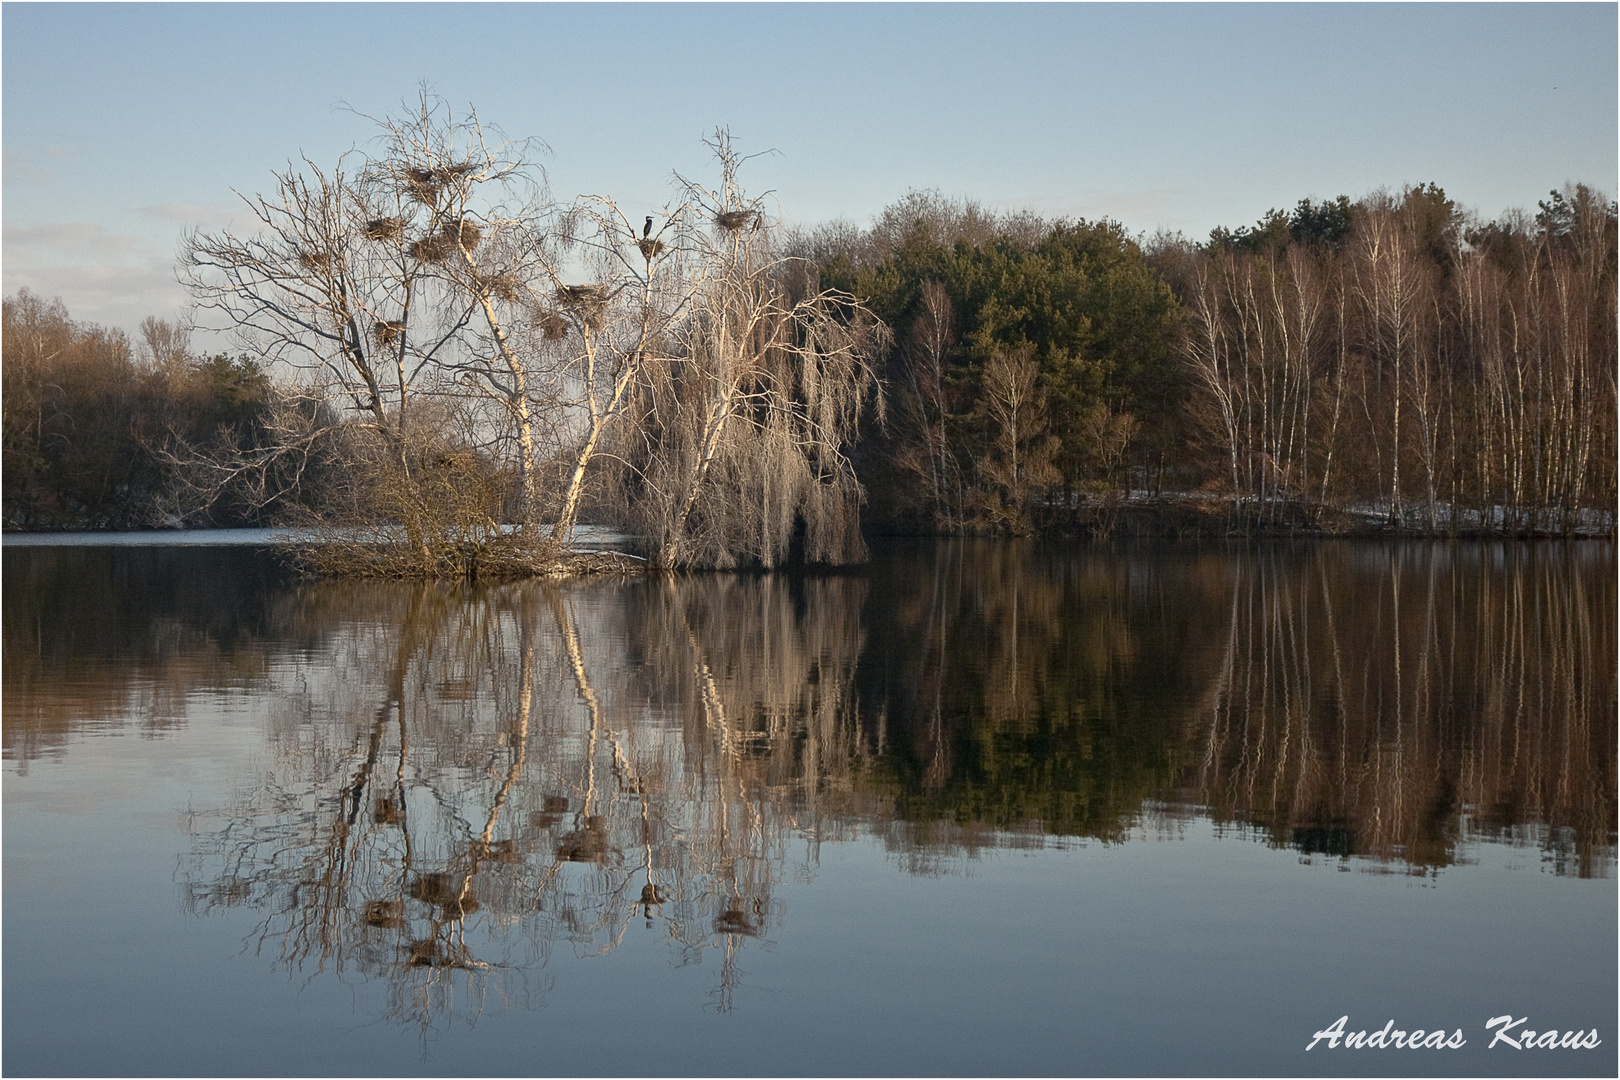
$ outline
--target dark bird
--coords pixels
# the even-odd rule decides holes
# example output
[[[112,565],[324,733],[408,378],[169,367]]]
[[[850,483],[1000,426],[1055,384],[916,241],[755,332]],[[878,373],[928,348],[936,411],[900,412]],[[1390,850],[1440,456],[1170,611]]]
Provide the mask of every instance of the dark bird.
[[[653,226],[653,216],[647,216],[645,222],[643,233],[643,238],[649,237]]]

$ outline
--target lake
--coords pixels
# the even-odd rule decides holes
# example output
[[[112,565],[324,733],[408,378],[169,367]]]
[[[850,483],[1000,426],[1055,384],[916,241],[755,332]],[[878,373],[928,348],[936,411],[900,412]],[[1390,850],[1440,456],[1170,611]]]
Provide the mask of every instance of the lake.
[[[869,565],[843,574],[718,575],[486,585],[301,581],[267,548],[155,545],[13,546],[3,553],[4,1046],[7,1075],[1615,1075],[1617,1068],[1616,583],[1614,543],[1299,542],[1097,545],[932,539],[882,542]]]

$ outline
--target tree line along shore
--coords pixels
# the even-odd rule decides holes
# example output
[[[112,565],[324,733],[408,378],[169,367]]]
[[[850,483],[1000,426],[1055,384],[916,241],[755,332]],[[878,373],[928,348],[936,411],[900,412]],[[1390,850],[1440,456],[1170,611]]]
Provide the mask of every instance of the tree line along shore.
[[[1374,532],[1445,536],[1614,534],[1616,497],[1616,204],[1588,186],[1571,183],[1528,211],[1483,221],[1432,184],[1299,204],[1196,242],[1177,234],[1133,235],[1116,222],[1041,218],[913,191],[864,226],[784,227],[772,202],[743,188],[743,156],[717,131],[712,178],[676,177],[665,206],[628,208],[602,194],[556,201],[527,144],[427,96],[399,116],[377,118],[376,150],[289,166],[247,202],[252,228],[186,236],[180,266],[200,326],[232,333],[236,351],[200,355],[187,326],[149,317],[133,342],[121,331],[75,321],[62,305],[24,290],[4,299],[4,521],[6,529],[47,530],[286,524],[312,530],[302,558],[316,572],[414,576],[517,575],[564,567],[575,523],[610,525],[641,539],[640,558],[664,569],[860,562],[871,532],[1109,535]]]

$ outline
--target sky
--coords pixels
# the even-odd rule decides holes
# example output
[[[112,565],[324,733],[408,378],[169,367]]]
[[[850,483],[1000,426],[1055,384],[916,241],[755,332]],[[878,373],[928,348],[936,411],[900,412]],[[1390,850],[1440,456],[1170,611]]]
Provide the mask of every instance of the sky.
[[[516,138],[536,137],[553,195],[610,194],[634,217],[670,201],[672,171],[702,180],[712,171],[703,138],[723,126],[750,160],[741,177],[752,193],[772,191],[785,221],[802,227],[841,218],[862,226],[910,189],[933,189],[1002,210],[1119,221],[1134,231],[1178,230],[1196,239],[1311,199],[1431,182],[1488,219],[1577,180],[1614,195],[1620,166],[1616,4],[1036,4],[6,4],[0,5],[2,289],[61,297],[75,318],[134,330],[145,316],[182,317],[187,298],[175,279],[175,252],[187,228],[248,230],[238,197],[272,189],[272,172],[304,157],[328,169],[345,151],[375,147],[373,117],[400,113],[425,86]]]

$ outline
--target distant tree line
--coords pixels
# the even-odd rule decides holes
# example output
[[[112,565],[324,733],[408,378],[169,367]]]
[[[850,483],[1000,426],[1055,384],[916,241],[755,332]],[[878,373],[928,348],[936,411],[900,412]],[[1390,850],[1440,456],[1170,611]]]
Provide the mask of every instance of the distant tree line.
[[[133,344],[123,331],[74,321],[59,300],[48,301],[25,289],[3,301],[3,474],[5,527],[35,530],[158,528],[189,522],[233,527],[268,523],[266,494],[296,499],[325,480],[317,466],[278,471],[273,461],[256,471],[242,466],[269,442],[282,414],[319,407],[269,377],[256,359],[246,355],[197,355],[189,349],[185,332],[165,320],[149,318],[140,326],[141,340]],[[173,453],[178,444],[236,467],[200,502],[195,499],[197,462],[182,462]]]
[[[823,284],[855,294],[896,331],[884,371],[889,407],[887,424],[869,426],[862,456],[863,477],[892,523],[932,529],[970,528],[1023,533],[1086,500],[1127,492],[1131,464],[1150,464],[1156,482],[1180,440],[1178,396],[1185,392],[1184,366],[1175,348],[1180,313],[1175,294],[1125,229],[1115,222],[1046,222],[1029,215],[995,216],[972,204],[916,192],[883,212],[870,230],[828,226],[799,238],[800,251],[819,269]]]
[[[1324,206],[1302,203],[1293,215],[1272,214],[1251,230],[1215,235],[1206,246],[1164,244],[1154,257],[1180,297],[1185,315],[1177,339],[1192,391],[1189,418],[1209,458],[1221,457],[1234,513],[1268,523],[1296,506],[1309,515],[1352,504],[1376,507],[1394,525],[1416,525],[1428,531],[1568,532],[1583,522],[1612,529],[1616,486],[1616,206],[1579,184],[1551,195],[1534,218],[1513,213],[1496,222],[1474,222],[1433,184]]]
[[[1047,220],[914,191],[862,228],[841,223],[789,234],[737,180],[741,156],[717,133],[718,187],[677,177],[675,200],[647,216],[596,195],[557,205],[519,144],[425,96],[414,111],[378,121],[380,151],[276,173],[273,192],[248,200],[254,232],[190,235],[181,262],[200,317],[238,334],[239,353],[195,356],[182,329],[150,318],[133,344],[120,332],[74,322],[62,306],[24,291],[4,301],[4,513],[6,528],[45,529],[297,523],[323,530],[325,570],[394,574],[533,572],[560,556],[576,520],[618,526],[645,539],[646,557],[666,568],[857,561],[868,530],[1108,533],[1124,516],[1158,530],[1339,529],[1376,523],[1432,533],[1613,531],[1616,475],[1616,206],[1574,184],[1527,213],[1480,222],[1433,185],[1313,202],[1194,244],[1178,234],[1136,238],[1115,221]]]
[[[971,203],[916,192],[884,211],[869,229],[827,225],[798,239],[827,283],[861,297],[897,334],[883,370],[890,408],[886,425],[867,427],[860,472],[887,526],[923,530],[1110,529],[1126,500],[1152,506],[1160,493],[1219,495],[1221,528],[1339,528],[1373,519],[1425,532],[1561,533],[1580,527],[1613,531],[1616,484],[1616,207],[1582,184],[1553,193],[1534,216],[1513,211],[1496,222],[1479,222],[1432,184],[1360,199],[1302,200],[1292,212],[1272,211],[1252,227],[1214,230],[1205,244],[1163,234],[1139,241],[1113,222],[1044,221],[1029,215],[994,215]]]

